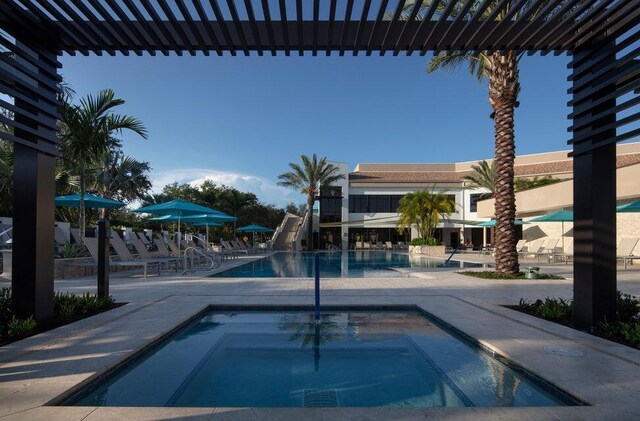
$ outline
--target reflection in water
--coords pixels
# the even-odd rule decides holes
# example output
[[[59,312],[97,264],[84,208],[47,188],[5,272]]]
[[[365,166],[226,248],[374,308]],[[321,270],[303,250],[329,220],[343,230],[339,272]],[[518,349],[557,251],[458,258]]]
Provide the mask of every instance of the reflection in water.
[[[485,354],[480,354],[485,361],[493,378],[495,393],[495,406],[499,407],[506,406],[514,406],[517,392],[521,383],[520,379],[514,375],[514,372],[498,361]]]

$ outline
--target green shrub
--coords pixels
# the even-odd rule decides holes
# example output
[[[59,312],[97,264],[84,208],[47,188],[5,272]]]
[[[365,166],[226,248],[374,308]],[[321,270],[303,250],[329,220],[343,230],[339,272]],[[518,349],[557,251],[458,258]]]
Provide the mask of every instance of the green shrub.
[[[640,323],[636,322],[630,323],[619,322],[621,329],[621,333],[623,338],[632,346],[636,348],[640,348]]]
[[[76,243],[72,244],[67,242],[59,248],[58,253],[60,257],[65,258],[73,258],[86,256],[86,250],[85,246],[81,245],[82,244]]]
[[[23,338],[29,336],[33,334],[36,327],[37,323],[31,315],[28,319],[18,319],[14,316],[8,324],[7,331],[7,336],[13,338]]]
[[[543,302],[539,300],[536,303],[536,307],[535,311],[538,316],[546,320],[559,321],[568,321],[572,320],[574,309],[571,300],[557,299],[547,297]]]
[[[640,300],[633,296],[628,294],[623,294],[620,290],[617,293],[617,320],[620,321],[629,323],[637,320],[640,309]]]
[[[456,272],[459,274],[484,279],[525,279],[525,272],[520,272],[516,275],[512,275],[500,274],[495,271],[464,271],[460,272]],[[538,279],[565,279],[562,277],[557,275],[547,274],[538,274]]]
[[[82,295],[77,295],[69,293],[56,292],[54,299],[54,312],[55,316],[63,321],[68,321],[74,317],[93,314],[110,308],[114,306],[115,300],[110,296],[103,299],[89,293]]]
[[[415,238],[411,240],[411,245],[414,246],[422,246],[426,245],[431,246],[436,246],[441,245],[440,241],[439,241],[435,238],[430,238],[426,239],[420,238]]]

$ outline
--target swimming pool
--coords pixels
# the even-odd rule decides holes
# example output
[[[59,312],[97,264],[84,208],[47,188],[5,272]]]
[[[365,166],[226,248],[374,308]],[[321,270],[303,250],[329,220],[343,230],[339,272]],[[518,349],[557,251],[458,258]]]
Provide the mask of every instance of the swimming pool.
[[[322,312],[320,325],[314,323],[312,311],[291,309],[272,311],[262,309],[249,311],[210,310],[156,347],[123,367],[109,378],[72,400],[70,404],[82,406],[201,407],[314,407],[323,406],[362,407],[428,407],[553,406],[577,404],[567,395],[550,393],[527,377],[441,327],[427,315],[414,309],[335,309]]]
[[[463,267],[470,268],[484,266],[480,264],[469,263],[452,260],[445,264],[445,260],[429,258],[422,256],[380,251],[336,251],[336,252],[320,252],[320,275],[325,278],[348,277],[356,278],[361,277],[377,278],[384,277],[397,277],[408,276],[404,273],[393,269],[422,268],[439,268],[452,267],[459,268]],[[314,252],[278,252],[271,255],[211,276],[214,277],[250,278],[270,277],[313,277]]]

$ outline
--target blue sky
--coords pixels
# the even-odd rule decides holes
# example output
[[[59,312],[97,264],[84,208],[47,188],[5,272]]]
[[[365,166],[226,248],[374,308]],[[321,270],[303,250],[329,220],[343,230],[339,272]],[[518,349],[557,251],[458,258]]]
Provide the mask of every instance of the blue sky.
[[[451,162],[483,159],[493,156],[493,123],[487,98],[487,85],[470,76],[466,67],[454,72],[425,73],[428,57],[376,56],[336,56],[266,56],[128,57],[62,56],[62,73],[80,97],[110,87],[127,103],[117,111],[139,117],[149,129],[149,141],[130,135],[123,135],[125,153],[151,163],[155,190],[172,181],[192,182],[209,178],[216,182],[255,192],[262,201],[283,205],[289,201],[303,202],[302,195],[277,187],[277,175],[288,170],[288,162],[298,162],[301,154],[318,154],[334,161],[345,162],[352,168],[359,162]],[[518,154],[524,154],[567,149],[567,96],[568,56],[524,56],[521,62],[521,104],[516,113],[516,142]]]

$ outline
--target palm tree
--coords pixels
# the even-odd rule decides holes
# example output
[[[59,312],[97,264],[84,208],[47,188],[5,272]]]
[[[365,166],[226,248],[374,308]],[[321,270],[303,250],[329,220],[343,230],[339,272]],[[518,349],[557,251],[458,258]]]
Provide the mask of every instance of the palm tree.
[[[292,172],[283,173],[278,176],[279,180],[278,185],[298,190],[307,195],[307,217],[308,221],[307,230],[307,249],[312,251],[313,245],[313,207],[316,199],[316,195],[321,189],[329,186],[333,183],[339,180],[344,179],[344,175],[339,173],[339,168],[332,164],[327,162],[325,157],[318,160],[317,155],[314,153],[311,159],[305,155],[301,155],[302,166],[295,163],[289,163]]]
[[[428,191],[427,189],[409,193],[403,196],[399,203],[398,212],[400,215],[397,224],[399,233],[401,233],[415,224],[421,238],[428,239],[433,237],[433,233],[442,218],[447,216],[455,211],[455,202],[448,197],[444,192]]]
[[[434,56],[428,63],[427,72],[431,73],[439,69],[454,70],[464,63],[468,64],[470,72],[480,81],[489,80],[489,101],[493,109],[492,116],[495,128],[495,156],[494,163],[496,170],[495,187],[493,191],[495,202],[496,234],[496,272],[503,274],[514,274],[519,272],[518,254],[516,250],[517,237],[515,223],[514,164],[515,155],[514,120],[514,109],[518,104],[518,95],[520,90],[518,62],[522,55],[511,51],[477,51],[471,52],[443,51]],[[497,21],[504,20],[515,0],[508,0],[494,18]],[[485,1],[476,1],[466,12],[466,17],[474,16]],[[432,5],[432,0],[417,0],[422,2],[421,11],[416,18],[420,19],[424,18],[424,12]],[[482,14],[482,18],[488,19],[499,2],[491,2]],[[440,0],[437,6],[437,12],[444,11],[452,0]],[[417,1],[407,1],[404,6],[406,12],[412,10]],[[528,6],[521,8],[518,14],[528,12]],[[455,18],[459,11],[454,7],[451,16]],[[545,2],[536,6],[541,10]],[[408,13],[405,13],[403,18],[407,19]],[[538,13],[534,12],[532,18]],[[537,3],[532,3],[531,7]]]
[[[118,152],[110,152],[105,156],[105,160],[103,166],[91,175],[93,187],[99,192],[101,196],[121,201],[130,201],[143,198],[146,193],[151,189],[151,182],[148,176],[150,170],[150,166],[148,162],[142,162]],[[101,209],[100,216],[103,218],[107,216],[107,209]]]
[[[490,194],[483,195],[482,198],[492,197],[495,190],[496,168],[493,160],[491,164],[489,164],[484,160],[483,160],[471,166],[472,172],[467,175],[462,177],[462,179],[470,182],[470,187],[475,188],[481,188],[490,190]]]
[[[147,132],[145,126],[138,119],[126,115],[114,114],[113,109],[118,106],[124,104],[124,100],[117,98],[112,90],[107,89],[99,92],[97,96],[89,95],[81,100],[79,105],[71,104],[67,96],[63,100],[60,113],[62,120],[61,141],[62,155],[68,166],[72,166],[77,172],[79,176],[79,186],[81,199],[79,225],[82,239],[84,238],[85,218],[85,212],[84,197],[87,185],[86,175],[87,169],[99,167],[104,158],[116,144],[112,135],[128,129],[147,139]]]

